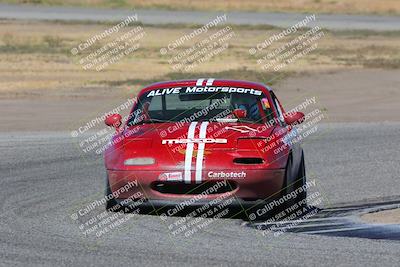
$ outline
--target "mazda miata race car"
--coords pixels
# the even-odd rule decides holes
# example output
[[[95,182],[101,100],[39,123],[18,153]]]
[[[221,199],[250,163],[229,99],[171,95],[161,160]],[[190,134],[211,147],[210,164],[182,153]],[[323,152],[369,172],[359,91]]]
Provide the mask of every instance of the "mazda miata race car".
[[[304,114],[300,112],[286,112],[270,87],[259,83],[245,81],[214,79],[199,79],[155,83],[141,90],[126,122],[122,123],[122,117],[118,114],[110,114],[105,121],[106,125],[115,127],[116,132],[105,151],[106,183],[106,207],[110,210],[117,206],[148,205],[159,207],[174,205],[184,202],[188,205],[202,205],[220,197],[228,195],[235,198],[231,205],[250,206],[293,192],[299,192],[290,202],[305,202],[306,192],[297,189],[304,186],[306,182],[303,152],[298,142],[293,142],[296,138],[297,133],[295,125],[304,121]]]

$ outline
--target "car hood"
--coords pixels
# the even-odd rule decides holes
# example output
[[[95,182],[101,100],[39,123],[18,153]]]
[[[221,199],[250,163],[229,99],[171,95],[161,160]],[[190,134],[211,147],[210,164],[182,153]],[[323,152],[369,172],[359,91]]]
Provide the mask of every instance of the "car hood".
[[[204,163],[204,168],[223,169],[231,168],[233,159],[245,155],[249,157],[260,157],[259,149],[253,139],[260,139],[269,137],[275,128],[264,124],[244,123],[194,122],[190,123],[161,123],[138,125],[126,128],[113,138],[121,140],[113,149],[106,151],[105,155],[108,168],[127,170],[139,169],[142,170],[164,170],[169,171],[184,170],[186,164],[193,164],[193,170],[197,162],[198,157],[202,158]],[[156,163],[148,166],[128,166],[124,165],[124,160],[133,158],[154,158]]]
[[[204,142],[207,149],[233,149],[237,148],[239,139],[246,139],[255,138],[253,139],[265,138],[271,135],[274,127],[269,127],[264,124],[246,123],[230,123],[206,122],[178,123],[159,123],[139,125],[128,128],[124,130],[126,148],[136,149],[138,146],[142,149],[153,149],[162,150],[166,147],[170,148],[178,145],[185,146],[189,143],[199,144]]]

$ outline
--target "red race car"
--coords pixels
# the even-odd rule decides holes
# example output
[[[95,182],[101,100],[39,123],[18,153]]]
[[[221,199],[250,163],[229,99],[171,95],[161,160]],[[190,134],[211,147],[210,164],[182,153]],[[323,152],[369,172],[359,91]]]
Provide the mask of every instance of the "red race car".
[[[105,166],[107,171],[106,194],[106,208],[110,210],[122,206],[150,205],[156,207],[183,205],[191,206],[203,205],[223,196],[230,196],[235,198],[231,205],[250,206],[290,193],[306,184],[303,150],[297,142],[293,142],[297,134],[295,125],[304,121],[304,114],[300,112],[290,112],[286,113],[271,88],[263,84],[245,81],[214,79],[199,79],[162,82],[151,85],[141,90],[127,120],[123,125],[120,114],[112,114],[106,118],[105,123],[117,129],[105,152]],[[300,192],[292,201],[305,201],[307,192]]]

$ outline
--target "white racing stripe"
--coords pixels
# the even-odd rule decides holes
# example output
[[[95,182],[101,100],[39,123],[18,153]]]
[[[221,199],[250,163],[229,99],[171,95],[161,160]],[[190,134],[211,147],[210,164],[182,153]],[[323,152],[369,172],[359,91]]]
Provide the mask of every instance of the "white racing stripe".
[[[196,86],[202,86],[203,83],[205,79],[198,79],[196,83]]]
[[[187,183],[190,183],[191,181],[191,173],[192,159],[194,147],[194,143],[188,143],[187,145],[185,157],[184,177],[184,181]],[[193,139],[195,134],[195,130],[197,125],[197,122],[192,122],[189,127],[188,134],[188,139]]]
[[[215,79],[208,79],[206,83],[206,86],[212,86]]]
[[[203,160],[204,157],[205,143],[201,143],[198,145],[198,149],[196,163],[196,172],[195,179],[196,183],[200,183],[202,180]],[[210,122],[203,122],[200,127],[200,131],[199,138],[202,139],[206,138],[207,131],[207,127],[209,123]]]

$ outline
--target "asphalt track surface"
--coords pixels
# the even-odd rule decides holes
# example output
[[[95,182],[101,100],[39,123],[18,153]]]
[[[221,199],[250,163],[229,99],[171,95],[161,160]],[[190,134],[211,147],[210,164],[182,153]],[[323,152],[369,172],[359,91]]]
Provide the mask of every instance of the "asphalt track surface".
[[[93,196],[102,196],[104,181],[104,170],[102,157],[82,154],[76,140],[71,138],[67,132],[0,133],[0,185],[1,195],[0,230],[0,265],[35,266],[72,266],[139,265],[148,266],[177,264],[199,266],[209,265],[236,266],[240,265],[309,266],[400,266],[400,241],[342,237],[300,233],[285,233],[277,237],[270,235],[263,236],[261,231],[248,226],[241,219],[218,219],[188,238],[181,235],[172,235],[168,228],[169,224],[176,222],[181,217],[168,217],[163,222],[158,216],[134,215],[123,227],[114,229],[100,238],[85,238],[71,214]],[[308,180],[315,179],[318,186],[313,189],[322,193],[326,199],[320,209],[338,208],[354,203],[371,203],[387,199],[399,199],[399,161],[400,123],[381,123],[377,124],[321,124],[317,133],[304,141]]]
[[[311,207],[307,208],[318,212],[305,220],[301,218],[289,220],[282,220],[271,222],[267,220],[247,223],[247,225],[256,229],[275,235],[286,232],[333,236],[366,238],[371,239],[395,240],[400,241],[400,224],[369,224],[359,218],[365,214],[387,210],[391,210],[400,208],[400,197],[394,198],[382,198],[378,201],[365,201],[362,203],[347,205],[340,205],[336,207],[323,208]]]
[[[56,7],[24,5],[0,4],[0,18],[7,19],[46,20],[75,21],[120,21],[133,14],[137,13],[141,22],[147,24],[175,24],[179,23],[190,24],[204,24],[214,19],[218,15],[222,15],[222,12],[182,11],[152,10],[104,9],[73,7]],[[316,20],[308,24],[309,27],[320,26],[320,27],[334,30],[366,30],[383,31],[400,30],[400,16],[355,15],[329,14],[318,14]],[[227,23],[235,25],[271,25],[279,27],[289,27],[304,19],[307,15],[292,13],[272,13],[250,12],[227,12]]]

